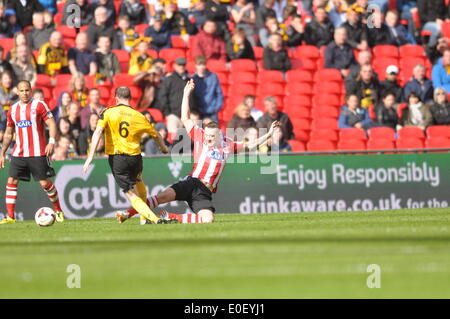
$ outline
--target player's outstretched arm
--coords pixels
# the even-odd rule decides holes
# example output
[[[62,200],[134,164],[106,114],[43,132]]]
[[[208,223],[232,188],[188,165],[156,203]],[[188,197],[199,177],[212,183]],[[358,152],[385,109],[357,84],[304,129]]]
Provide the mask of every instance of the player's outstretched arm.
[[[250,149],[252,149],[265,144],[271,137],[275,128],[279,127],[282,125],[281,122],[277,121],[273,121],[275,122],[272,122],[271,126],[268,132],[260,137],[252,143],[250,143],[246,146]]]
[[[91,145],[88,156],[83,167],[83,172],[85,173],[88,171],[90,163],[91,163],[101,137],[105,128],[98,126],[97,127],[93,134],[91,142]]]
[[[3,169],[4,167],[5,157],[4,157],[6,152],[8,149],[12,141],[13,135],[13,127],[10,127],[8,126],[5,131],[3,138],[2,148],[0,154],[0,169]]]
[[[56,122],[53,117],[52,118],[48,118],[45,122],[49,129],[49,140],[47,145],[46,146],[45,150],[46,156],[51,156],[53,153],[55,145],[57,131],[57,127]]]
[[[193,79],[192,79],[187,82],[187,83],[184,89],[182,102],[181,109],[181,120],[188,133],[189,133],[195,124],[193,120],[190,119],[190,107],[189,103],[190,97],[195,88],[195,84]]]

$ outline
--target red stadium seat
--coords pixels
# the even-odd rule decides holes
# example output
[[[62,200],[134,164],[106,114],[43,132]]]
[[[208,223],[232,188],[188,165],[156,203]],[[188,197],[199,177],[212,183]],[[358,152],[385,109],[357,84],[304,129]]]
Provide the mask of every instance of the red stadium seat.
[[[3,59],[5,59],[7,54],[11,49],[14,45],[14,39],[12,38],[2,38],[1,41],[1,46],[2,46],[4,50],[3,55]]]
[[[408,107],[408,104],[404,103],[400,103],[402,104],[399,104],[397,108],[397,112],[399,119],[401,119],[403,115],[403,110]]]
[[[150,49],[145,52],[154,59],[158,58],[158,52],[156,50]]]
[[[361,140],[365,141],[367,140],[367,136],[365,131],[363,129],[355,128],[348,128],[346,129],[341,129],[339,132],[339,138],[341,141],[344,140]]]
[[[364,140],[358,139],[346,139],[342,140],[342,138],[338,143],[337,147],[339,151],[340,150],[349,150],[347,151],[356,150],[365,150],[366,148],[366,143]]]
[[[395,141],[395,130],[389,127],[374,127],[369,130],[369,139],[371,140],[375,140],[379,139],[386,140]]]
[[[424,147],[424,143],[422,139],[416,138],[402,138],[404,139],[399,139],[396,141],[396,145],[397,149],[421,149]]]
[[[427,138],[425,141],[425,147],[428,148],[450,148],[450,138],[444,137],[435,137],[431,138]]]
[[[374,70],[377,74],[380,80],[383,81],[385,78],[386,74],[386,70],[388,66],[393,65],[399,67],[399,62],[397,58],[385,57],[374,58],[372,65],[374,66]]]
[[[38,87],[44,86],[48,87],[52,87],[53,86],[51,81],[51,77],[45,74],[37,74],[37,76],[35,86]]]
[[[327,140],[310,140],[307,144],[307,150],[310,151],[314,152],[319,151],[332,151],[336,150],[336,148],[335,143]]]
[[[125,86],[134,85],[134,84],[133,80],[135,76],[134,75],[130,75],[127,73],[121,73],[114,75],[113,80],[113,81],[116,86]]]
[[[70,38],[75,39],[77,34],[76,31],[77,30],[73,27],[70,27],[66,25],[58,25],[57,27],[56,25],[56,30],[60,32],[62,34],[63,38]]]
[[[120,66],[121,73],[128,73],[129,69],[129,63],[130,57],[128,52],[124,50],[112,50],[113,53],[115,53],[118,59]]]
[[[325,93],[328,94],[335,94],[340,95],[341,93],[341,86],[339,83],[333,82],[320,82],[322,83],[317,83],[315,86],[315,92],[319,94]]]
[[[286,107],[304,106],[310,108],[311,108],[312,104],[311,97],[308,95],[298,95],[294,96],[285,96],[284,101],[284,105],[288,106]]]
[[[339,116],[339,111],[336,107],[328,106],[317,106],[312,110],[312,114],[314,119],[326,117],[334,118],[338,118]]]
[[[226,64],[223,60],[208,60],[207,63],[207,68],[212,72],[228,72],[228,70]]]
[[[398,131],[398,136],[400,139],[409,138],[418,138],[424,140],[425,138],[424,131],[421,129],[417,127],[409,126],[405,126]]]
[[[72,75],[70,74],[59,74],[55,76],[56,84],[56,86],[60,86],[58,87],[64,86],[68,86],[69,83],[71,79]]]
[[[290,119],[293,126],[296,130],[300,130],[309,131],[311,130],[311,121],[308,119],[296,118],[292,118]]]
[[[313,82],[313,74],[311,71],[305,70],[290,70],[286,72],[286,78],[288,83],[303,82]]]
[[[176,60],[175,59],[180,57],[182,58],[186,58],[185,50],[178,48],[166,48],[168,49],[163,49],[159,51],[159,57],[162,58],[168,62],[172,62]]]
[[[307,70],[313,71],[317,70],[317,62],[314,60],[305,58],[303,59],[291,59],[291,69],[294,70],[302,69]]]
[[[286,113],[290,119],[299,118],[311,119],[311,112],[309,108],[304,107],[300,106],[294,107],[289,107],[285,106],[284,111]]]
[[[374,58],[383,57],[389,57],[398,58],[399,56],[399,51],[397,47],[392,45],[376,45],[373,49],[373,54]]]
[[[447,38],[450,38],[450,22],[446,21],[448,22],[444,22],[441,26],[441,34]]]
[[[257,79],[258,83],[262,83],[273,82],[283,83],[285,82],[284,77],[282,72],[274,70],[263,70],[265,71],[260,71],[257,75]]]
[[[321,140],[328,140],[333,142],[337,142],[338,140],[338,134],[336,130],[329,129],[325,128],[322,129],[312,130],[310,134],[310,139]]]
[[[304,152],[306,150],[304,145],[301,141],[293,140],[288,140],[288,142],[291,147],[293,152]]]
[[[231,72],[245,71],[252,72],[257,72],[257,69],[256,64],[253,60],[249,59],[235,59],[237,60],[233,60],[230,62],[231,68]]]
[[[263,58],[263,54],[264,48],[262,47],[254,46],[253,49],[254,55],[256,60],[259,60]]]
[[[139,24],[134,27],[134,28],[137,33],[142,36],[144,35],[145,31],[149,26],[149,24]]]
[[[284,94],[284,84],[282,83],[278,83],[274,82],[272,83],[268,82],[270,83],[264,83],[259,85],[257,93],[259,95],[265,94],[268,95],[278,95],[283,96]]]
[[[229,91],[229,96],[238,95],[256,95],[256,86],[257,85],[253,84],[242,83],[242,84],[230,86]]]
[[[181,36],[173,35],[171,37],[171,43],[173,48],[187,49],[188,48],[188,44]]]
[[[63,16],[62,11],[57,13],[56,13],[53,18],[54,21],[56,25],[60,25],[62,24],[62,20]],[[65,5],[65,2],[64,3]]]
[[[434,126],[430,126],[426,129],[426,133],[428,138],[443,137],[450,138],[450,126],[442,125],[432,125]]]
[[[310,45],[302,45],[296,47],[294,53],[294,58],[299,59],[304,59],[304,58],[316,60],[320,58],[320,54],[319,50],[316,46]]]
[[[318,70],[315,75],[315,82],[320,82],[318,83],[327,82],[343,82],[343,79],[341,74],[339,70],[335,69],[321,69],[323,70]]]
[[[149,108],[148,110],[154,120],[154,121],[159,122],[164,122],[164,116],[162,112],[158,109],[153,108]]]
[[[313,91],[312,86],[310,83],[304,82],[297,83],[293,82],[291,82],[286,85],[286,95],[313,95]]]
[[[229,83],[232,84],[248,83],[252,84],[256,84],[257,82],[257,77],[256,73],[252,72],[230,72],[229,79]]]
[[[217,77],[218,75],[219,81],[221,85],[230,84],[229,80],[228,73],[220,72],[216,72]]]
[[[394,141],[389,139],[385,139],[379,138],[381,139],[369,139],[367,143],[367,150],[390,150],[395,149]]]
[[[314,130],[321,129],[325,128],[330,129],[338,130],[338,122],[336,118],[315,118],[312,123],[312,127]]]
[[[331,106],[338,107],[342,106],[341,100],[340,99],[340,95],[336,94],[316,94],[313,101],[316,106]]]
[[[424,47],[420,45],[405,44],[407,45],[400,46],[399,50],[400,56],[402,59],[406,57],[424,57],[426,56]]]

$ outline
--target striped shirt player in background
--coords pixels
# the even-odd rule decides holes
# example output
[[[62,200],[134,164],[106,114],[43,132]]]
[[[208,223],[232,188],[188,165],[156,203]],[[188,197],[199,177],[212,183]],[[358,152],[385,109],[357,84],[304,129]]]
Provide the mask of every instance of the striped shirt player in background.
[[[30,82],[23,80],[18,83],[18,91],[19,101],[13,104],[8,112],[7,119],[7,127],[4,136],[2,148],[0,155],[0,168],[3,169],[5,162],[5,154],[9,147],[15,134],[15,145],[12,154],[6,188],[6,199],[7,217],[1,220],[0,224],[6,224],[15,223],[15,209],[19,180],[29,182],[31,173],[35,181],[38,181],[50,200],[53,204],[57,222],[64,222],[64,217],[59,202],[57,191],[50,178],[55,175],[54,171],[50,164],[48,157],[54,152],[55,140],[57,130],[56,123],[50,110],[44,101],[31,98],[31,86]],[[46,142],[44,122],[48,127],[50,137],[48,143]]]
[[[190,137],[194,142],[194,166],[191,174],[184,179],[174,184],[165,190],[156,195],[150,197],[149,204],[152,209],[162,204],[177,200],[182,201],[186,201],[194,214],[175,214],[162,211],[160,217],[164,219],[176,219],[181,223],[210,223],[214,221],[214,215],[215,209],[212,203],[212,194],[216,192],[218,183],[225,166],[228,156],[236,153],[244,147],[244,143],[237,143],[222,134],[219,123],[213,121],[207,124],[204,129],[198,126],[195,121],[190,119],[190,115],[189,98],[195,87],[194,81],[190,80],[185,86],[181,110],[181,120]],[[279,128],[281,123],[275,120],[271,125],[269,132],[259,138],[251,144],[245,144],[250,150],[265,142],[271,137],[274,130]],[[117,216],[120,223],[138,213],[134,209],[120,212]]]

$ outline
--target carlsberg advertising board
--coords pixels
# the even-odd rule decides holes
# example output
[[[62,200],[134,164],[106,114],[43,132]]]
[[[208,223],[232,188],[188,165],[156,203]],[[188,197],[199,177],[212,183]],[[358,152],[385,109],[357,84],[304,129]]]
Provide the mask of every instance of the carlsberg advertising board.
[[[212,197],[218,213],[260,214],[265,213],[298,213],[330,211],[356,211],[430,207],[447,207],[450,193],[450,154],[446,153],[422,154],[315,156],[281,155],[276,157],[264,156],[258,157],[238,156],[230,158],[225,168],[218,186],[218,192]],[[115,183],[106,159],[99,159],[94,161],[88,173],[82,174],[83,161],[79,160],[52,163],[57,173],[54,179],[59,194],[61,205],[67,218],[76,219],[99,217],[113,217],[115,211],[130,208],[126,198]],[[145,158],[143,178],[148,187],[149,194],[155,194],[184,177],[191,172],[192,165],[189,158],[167,158]],[[16,210],[18,219],[32,219],[36,210],[41,206],[52,206],[45,194],[35,182],[20,182]],[[177,213],[183,213],[189,210],[185,203],[175,202],[161,206],[168,210]],[[4,190],[8,173],[8,167],[0,171],[0,181]],[[0,211],[0,217],[5,216],[5,205],[3,200]]]

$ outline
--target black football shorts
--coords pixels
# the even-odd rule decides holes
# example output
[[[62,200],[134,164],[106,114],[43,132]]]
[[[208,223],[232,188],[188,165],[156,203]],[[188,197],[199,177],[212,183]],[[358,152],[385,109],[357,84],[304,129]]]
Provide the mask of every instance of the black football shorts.
[[[51,177],[55,176],[55,171],[51,165],[50,161],[47,156],[29,157],[17,157],[13,156],[11,159],[9,171],[9,176],[13,178],[28,182],[31,180],[30,175],[31,174],[35,181],[45,180]]]
[[[176,200],[182,201],[186,201],[193,212],[196,213],[203,209],[210,209],[214,214],[215,209],[212,203],[212,193],[199,179],[188,176],[188,177],[172,185],[171,188],[175,190],[176,196]]]
[[[143,163],[141,155],[136,155],[132,156],[128,155],[109,155],[108,159],[110,167],[115,180],[118,185],[125,193],[132,189],[133,189],[134,185],[141,180],[141,175],[143,168]]]

